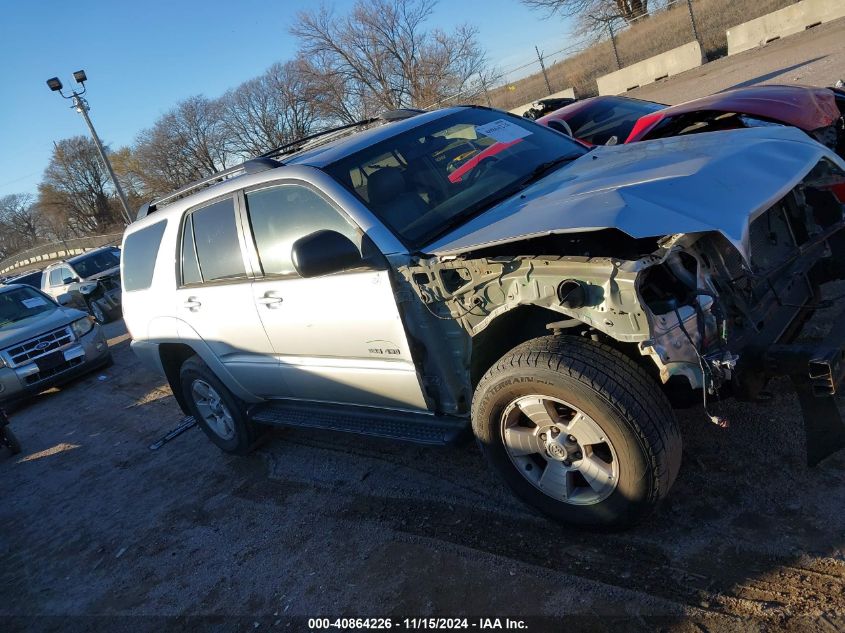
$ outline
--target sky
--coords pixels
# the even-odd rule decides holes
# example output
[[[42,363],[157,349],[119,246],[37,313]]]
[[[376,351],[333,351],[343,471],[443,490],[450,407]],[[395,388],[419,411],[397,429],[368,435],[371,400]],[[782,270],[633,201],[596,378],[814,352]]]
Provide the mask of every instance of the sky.
[[[198,93],[213,98],[263,72],[269,65],[295,57],[296,40],[288,33],[298,11],[320,6],[307,0],[202,0],[146,0],[138,3],[125,0],[0,0],[0,58],[3,78],[0,87],[0,197],[12,193],[35,193],[55,140],[88,133],[82,117],[44,83],[49,77],[59,76],[66,88],[76,86],[71,73],[84,68],[91,118],[103,142],[114,149],[131,144],[136,135],[181,100]],[[499,69],[513,68],[535,59],[534,45],[547,52],[567,47],[567,25],[562,19],[529,10],[517,0],[440,0],[427,26],[450,30],[462,22],[474,25],[491,62]],[[355,0],[326,0],[339,13],[349,11]]]

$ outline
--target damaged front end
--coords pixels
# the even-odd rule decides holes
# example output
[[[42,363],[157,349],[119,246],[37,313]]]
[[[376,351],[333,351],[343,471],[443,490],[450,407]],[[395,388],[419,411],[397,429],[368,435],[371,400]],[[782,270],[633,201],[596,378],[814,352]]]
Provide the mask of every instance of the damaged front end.
[[[548,235],[471,249],[460,253],[418,258],[409,266],[400,268],[400,285],[421,298],[426,318],[416,318],[411,337],[430,349],[450,341],[451,373],[440,367],[424,367],[442,356],[431,352],[422,359],[425,373],[448,377],[427,386],[429,395],[445,410],[465,409],[476,356],[483,355],[484,332],[518,308],[539,309],[547,329],[578,333],[612,343],[630,355],[642,358],[668,390],[693,390],[704,400],[729,395],[752,401],[763,399],[767,382],[774,376],[788,375],[797,389],[807,431],[808,460],[812,465],[845,445],[845,430],[834,402],[845,373],[845,325],[836,328],[823,343],[797,342],[802,328],[814,311],[829,304],[821,299],[821,284],[845,277],[845,170],[823,157],[807,175],[775,203],[750,218],[741,240],[732,240],[719,231],[686,232],[651,238],[635,238],[615,228]],[[520,328],[519,322],[511,320],[507,328]],[[470,342],[456,346],[462,336]]]
[[[122,298],[119,272],[109,272],[91,278],[78,284],[72,293],[75,302],[80,304],[80,308],[92,312],[96,316],[98,312],[104,316],[117,314],[121,310]]]

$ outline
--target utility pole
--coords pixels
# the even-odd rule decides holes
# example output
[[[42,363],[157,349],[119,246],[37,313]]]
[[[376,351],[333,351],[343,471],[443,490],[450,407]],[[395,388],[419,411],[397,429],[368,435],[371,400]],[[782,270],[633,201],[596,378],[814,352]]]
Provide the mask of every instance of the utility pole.
[[[542,71],[548,91],[548,94],[551,95],[553,91],[552,90],[544,63],[544,59],[543,56],[535,44],[535,50],[537,54]]]
[[[479,78],[487,101],[488,107],[493,108],[490,96],[488,90],[487,84],[482,74],[479,72]]]
[[[74,91],[68,96],[64,95],[61,81],[55,77],[47,80],[48,87],[53,91],[58,92],[63,98],[72,99],[73,106],[83,117],[97,148],[99,154],[109,174],[122,207],[124,219],[127,225],[132,222],[128,201],[113,169],[112,165],[88,114],[89,106],[86,99],[82,96],[86,90],[84,83],[87,79],[85,72],[81,70],[74,73],[74,78],[83,87],[81,92]]]
[[[622,67],[620,61],[618,52],[615,40],[615,36],[611,20],[607,22],[611,42],[615,60],[616,61],[617,69],[621,69]]]
[[[94,141],[103,162],[109,174],[121,203],[124,214],[124,219],[128,224],[132,222],[128,201],[116,175],[102,143],[94,127],[88,114],[89,107],[86,100],[74,92],[73,99],[73,103],[77,111],[82,114],[91,135]]]
[[[691,0],[686,0],[687,7],[694,37],[696,41],[700,42],[699,34],[697,28],[696,24]]]

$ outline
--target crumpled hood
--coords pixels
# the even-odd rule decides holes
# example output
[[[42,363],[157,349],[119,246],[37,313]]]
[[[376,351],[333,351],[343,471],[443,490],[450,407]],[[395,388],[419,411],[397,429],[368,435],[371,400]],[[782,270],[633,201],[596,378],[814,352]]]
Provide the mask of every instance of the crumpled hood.
[[[50,331],[69,324],[75,320],[87,316],[84,312],[70,308],[60,307],[49,313],[40,315],[0,328],[0,351],[7,348]]]
[[[439,256],[452,255],[485,247],[556,233],[585,232],[615,227],[635,238],[713,231],[721,232],[748,259],[747,236],[749,223],[793,188],[823,156],[845,169],[845,162],[796,128],[769,127],[699,134],[596,149],[480,215],[421,250]]]

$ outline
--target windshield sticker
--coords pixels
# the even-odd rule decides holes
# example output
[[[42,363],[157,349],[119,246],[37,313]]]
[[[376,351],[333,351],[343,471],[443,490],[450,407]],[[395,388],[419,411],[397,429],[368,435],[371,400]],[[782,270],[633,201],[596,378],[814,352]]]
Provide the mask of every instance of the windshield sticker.
[[[503,119],[500,119],[487,124],[476,126],[477,133],[491,138],[501,143],[510,143],[525,137],[529,136],[533,133],[520,126]]]
[[[39,297],[33,297],[31,298],[23,299],[22,302],[25,307],[30,308],[35,308],[39,306],[47,305],[47,302],[43,298]]]

